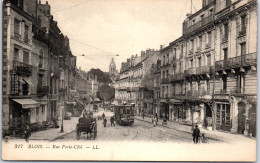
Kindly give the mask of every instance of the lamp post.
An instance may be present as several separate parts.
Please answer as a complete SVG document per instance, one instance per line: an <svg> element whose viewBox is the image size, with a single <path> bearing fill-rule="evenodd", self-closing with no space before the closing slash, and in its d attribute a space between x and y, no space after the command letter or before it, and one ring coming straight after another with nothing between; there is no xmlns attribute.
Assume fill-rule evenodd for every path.
<svg viewBox="0 0 260 163"><path fill-rule="evenodd" d="M62 115L61 119L62 117L61 122L61 131L59 132L64 132L63 125L63 118L64 110L64 106L62 106L61 105Z"/></svg>

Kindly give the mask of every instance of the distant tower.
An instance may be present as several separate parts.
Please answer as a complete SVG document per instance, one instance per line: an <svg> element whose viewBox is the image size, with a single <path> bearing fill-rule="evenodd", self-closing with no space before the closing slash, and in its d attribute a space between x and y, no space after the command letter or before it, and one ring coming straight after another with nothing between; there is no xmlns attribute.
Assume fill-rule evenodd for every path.
<svg viewBox="0 0 260 163"><path fill-rule="evenodd" d="M116 65L114 61L114 58L112 58L112 59L109 66L109 74L111 75L116 73Z"/></svg>

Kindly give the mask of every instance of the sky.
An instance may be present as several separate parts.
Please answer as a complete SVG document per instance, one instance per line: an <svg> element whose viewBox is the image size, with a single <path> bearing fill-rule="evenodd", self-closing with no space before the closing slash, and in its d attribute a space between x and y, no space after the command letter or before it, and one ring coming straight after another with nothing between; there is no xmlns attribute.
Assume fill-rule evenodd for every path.
<svg viewBox="0 0 260 163"><path fill-rule="evenodd" d="M191 0L48 0L48 2L51 6L51 13L57 22L59 27L64 35L67 35L70 40L70 46L73 55L77 56L77 66L86 71L90 70L92 68L99 68L103 71L108 71L111 59L114 58L118 71L120 68L122 62L136 54L140 55L141 51L148 49L159 49L161 44L167 46L167 45L182 35L182 24L186 17L186 14L191 12ZM193 13L201 8L201 0L193 0ZM41 0L41 3L45 3L45 0Z"/></svg>

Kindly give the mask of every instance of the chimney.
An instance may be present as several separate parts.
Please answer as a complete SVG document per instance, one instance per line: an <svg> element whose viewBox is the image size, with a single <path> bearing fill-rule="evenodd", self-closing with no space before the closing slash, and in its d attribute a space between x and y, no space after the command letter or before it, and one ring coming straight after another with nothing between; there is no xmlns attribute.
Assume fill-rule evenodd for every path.
<svg viewBox="0 0 260 163"><path fill-rule="evenodd" d="M141 51L141 58L144 58L145 56L145 51Z"/></svg>
<svg viewBox="0 0 260 163"><path fill-rule="evenodd" d="M46 4L48 4L48 1L46 1Z"/></svg>
<svg viewBox="0 0 260 163"><path fill-rule="evenodd" d="M163 49L163 45L160 45L160 50Z"/></svg>
<svg viewBox="0 0 260 163"><path fill-rule="evenodd" d="M39 0L39 4L41 4L41 0Z"/></svg>

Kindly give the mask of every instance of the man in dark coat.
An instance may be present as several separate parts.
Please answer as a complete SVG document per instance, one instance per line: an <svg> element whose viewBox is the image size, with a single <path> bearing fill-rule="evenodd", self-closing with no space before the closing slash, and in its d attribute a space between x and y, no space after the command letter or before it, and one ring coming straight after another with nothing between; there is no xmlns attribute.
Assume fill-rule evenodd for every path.
<svg viewBox="0 0 260 163"><path fill-rule="evenodd" d="M103 122L104 127L106 127L107 120L105 116Z"/></svg>
<svg viewBox="0 0 260 163"><path fill-rule="evenodd" d="M105 117L104 111L102 115L103 121Z"/></svg>
<svg viewBox="0 0 260 163"><path fill-rule="evenodd" d="M196 126L195 124L195 129L193 131L193 135L192 133L194 144L197 144L198 143L198 139L200 135L200 131L197 124Z"/></svg>
<svg viewBox="0 0 260 163"><path fill-rule="evenodd" d="M27 125L24 131L25 137L25 141L28 142L29 142L29 138L31 135L31 130L29 126L30 125Z"/></svg>
<svg viewBox="0 0 260 163"><path fill-rule="evenodd" d="M115 127L114 120L115 120L113 115L110 119L111 123L111 127L113 124Z"/></svg>

